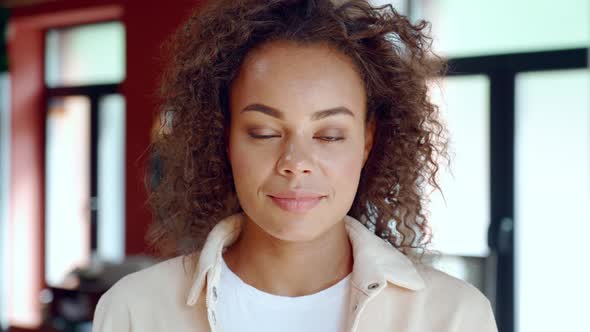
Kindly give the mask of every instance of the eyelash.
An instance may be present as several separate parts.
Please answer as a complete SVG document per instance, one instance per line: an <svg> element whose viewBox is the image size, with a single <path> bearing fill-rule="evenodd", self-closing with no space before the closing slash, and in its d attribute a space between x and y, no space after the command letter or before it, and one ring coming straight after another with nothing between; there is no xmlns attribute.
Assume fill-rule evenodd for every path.
<svg viewBox="0 0 590 332"><path fill-rule="evenodd" d="M329 143L340 141L344 140L344 137L330 136L321 136L317 138L319 138L323 141ZM258 139L268 139L277 137L281 137L277 135L259 135L249 134L251 138Z"/></svg>

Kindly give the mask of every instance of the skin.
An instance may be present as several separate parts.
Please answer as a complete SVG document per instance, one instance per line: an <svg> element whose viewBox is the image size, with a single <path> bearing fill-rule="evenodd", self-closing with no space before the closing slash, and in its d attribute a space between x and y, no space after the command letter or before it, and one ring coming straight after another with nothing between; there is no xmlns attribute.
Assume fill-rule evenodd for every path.
<svg viewBox="0 0 590 332"><path fill-rule="evenodd" d="M315 293L336 283L352 271L352 251L343 220L353 202L358 186L361 171L372 147L375 128L374 122L366 122L366 95L363 82L353 63L347 56L324 44L301 45L286 41L275 41L258 48L247 55L230 90L230 107L231 117L227 149L239 201L247 217L238 240L224 252L224 258L231 270L247 283L265 292L285 296L301 296ZM314 208L303 213L285 211L275 204L269 194L290 190L305 189L325 195ZM343 107L349 111L328 112L318 119L317 112ZM273 109L256 106L261 104Z"/></svg>

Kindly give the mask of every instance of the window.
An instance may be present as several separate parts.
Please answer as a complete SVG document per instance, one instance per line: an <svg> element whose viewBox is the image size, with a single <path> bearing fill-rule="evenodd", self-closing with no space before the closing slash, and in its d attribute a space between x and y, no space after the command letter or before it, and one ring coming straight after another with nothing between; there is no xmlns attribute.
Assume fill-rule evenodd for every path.
<svg viewBox="0 0 590 332"><path fill-rule="evenodd" d="M118 262L124 258L124 189L125 101L118 88L125 75L125 34L121 22L101 23L49 30L46 34L46 64L45 79L48 99L46 121L46 279L49 286L76 287L68 282L67 276L74 268L86 265L94 258Z"/></svg>
<svg viewBox="0 0 590 332"><path fill-rule="evenodd" d="M424 18L433 23L434 48L444 55L450 57L460 57L491 54L496 54L586 47L590 42L590 2L583 0L542 1L534 0L523 0L515 1L507 0L485 1L457 0L411 0L411 12L414 19Z"/></svg>
<svg viewBox="0 0 590 332"><path fill-rule="evenodd" d="M588 325L586 314L587 300L590 296L590 268L587 257L587 237L590 232L590 143L590 72L584 69L521 73L516 78L516 165L515 256L516 310L518 314L516 322L517 332L564 330L577 330ZM540 295L546 300L538 301Z"/></svg>
<svg viewBox="0 0 590 332"><path fill-rule="evenodd" d="M464 279L482 290L486 287L485 272L486 258L489 254L487 243L487 231L490 217L489 130L489 78L484 75L464 75L444 78L439 84L430 84L431 101L439 106L442 121L446 124L449 131L449 151L451 155L451 171L442 166L439 171L439 184L442 189L442 195L438 190L430 196L430 220L433 232L432 248L444 254L433 263L435 267L459 278Z"/></svg>
<svg viewBox="0 0 590 332"><path fill-rule="evenodd" d="M431 86L432 101L439 106L443 120L447 125L450 135L450 149L452 161L452 173L441 167L440 172L440 184L443 190L444 197L438 192L431 197L431 219L433 226L433 242L436 249L450 255L484 257L489 254L487 243L487 227L489 223L489 97L489 79L483 75L446 77L440 88Z"/></svg>
<svg viewBox="0 0 590 332"><path fill-rule="evenodd" d="M107 22L109 23L92 24L63 29L51 29L46 34L45 82L48 87L72 86L119 83L125 78L125 37L123 25L119 22Z"/></svg>
<svg viewBox="0 0 590 332"><path fill-rule="evenodd" d="M7 277L8 271L4 271L8 261L8 231L7 227L9 218L8 203L10 172L10 114L9 110L10 100L10 86L8 73L2 72L0 75L0 295L0 329L7 327L7 321L5 305L6 298L4 294L8 294Z"/></svg>
<svg viewBox="0 0 590 332"><path fill-rule="evenodd" d="M8 277L7 265L8 259L8 222L9 220L8 203L10 176L10 137L11 133L10 118L10 86L9 75L7 71L7 58L5 41L6 29L8 18L8 11L0 8L0 331L8 327L7 307Z"/></svg>

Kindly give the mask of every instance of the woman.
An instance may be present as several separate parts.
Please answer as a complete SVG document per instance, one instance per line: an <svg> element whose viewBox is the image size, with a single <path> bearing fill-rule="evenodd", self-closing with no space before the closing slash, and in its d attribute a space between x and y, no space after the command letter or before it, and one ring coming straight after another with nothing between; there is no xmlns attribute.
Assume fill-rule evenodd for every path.
<svg viewBox="0 0 590 332"><path fill-rule="evenodd" d="M439 158L446 159L446 143L436 107L427 99L427 78L442 74L443 63L430 53L425 21L415 26L388 6L375 9L363 0L335 3L328 0L219 0L197 10L176 35L171 44L172 59L162 83L164 129L153 146L162 163L162 177L150 190L156 219L150 231L150 241L172 258L122 279L101 298L95 313L93 331L400 331L497 331L489 302L476 288L425 265L418 254L425 251L431 237L423 206L425 184L436 185Z"/></svg>

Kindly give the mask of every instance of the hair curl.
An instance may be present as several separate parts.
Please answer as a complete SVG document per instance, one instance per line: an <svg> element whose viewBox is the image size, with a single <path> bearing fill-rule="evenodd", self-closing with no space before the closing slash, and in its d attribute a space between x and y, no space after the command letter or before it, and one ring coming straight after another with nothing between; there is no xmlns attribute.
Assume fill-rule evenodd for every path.
<svg viewBox="0 0 590 332"><path fill-rule="evenodd" d="M160 162L163 173L147 182L154 219L148 233L148 241L165 256L195 252L201 247L207 234L220 219L240 211L226 149L229 114L228 104L229 88L246 54L262 44L277 40L288 40L301 44L326 43L350 57L362 76L367 94L367 119L376 118L375 144L362 171L358 189L349 214L362 222L372 231L407 255L415 249L426 249L432 238L425 207L427 185L440 190L436 179L439 159L448 160L446 130L438 116L438 108L429 101L427 84L429 79L444 74L447 64L432 52L428 21L413 24L390 5L375 8L365 0L338 1L320 0L211 0L196 11L168 42L169 63L162 77L160 119L164 119L161 129L150 149Z"/></svg>

